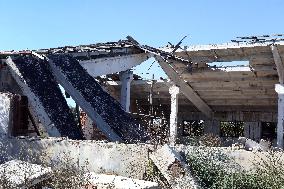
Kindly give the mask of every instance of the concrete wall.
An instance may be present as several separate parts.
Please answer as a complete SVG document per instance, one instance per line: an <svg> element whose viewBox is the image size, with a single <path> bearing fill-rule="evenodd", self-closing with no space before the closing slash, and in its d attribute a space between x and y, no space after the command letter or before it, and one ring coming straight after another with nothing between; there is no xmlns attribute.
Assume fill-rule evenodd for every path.
<svg viewBox="0 0 284 189"><path fill-rule="evenodd" d="M25 138L21 139L12 137L0 136L0 163L14 159L18 159L28 161L32 163L42 163L47 162L47 165L55 168L67 162L76 168L82 169L86 166L87 171L124 176L138 179L142 179L148 162L149 157L148 152L154 150L153 145L139 144L128 144L108 143L98 142L87 140L83 141L75 140L71 140L60 138L49 138L45 139L35 138ZM242 165L246 170L254 167L256 158L266 158L269 152L253 152L242 150L236 150L229 148L218 147L214 148L179 145L175 148L184 154L188 154L196 152L196 150L223 152L233 158L238 163ZM284 163L283 152L279 152L282 158Z"/></svg>
<svg viewBox="0 0 284 189"><path fill-rule="evenodd" d="M11 104L13 101L13 99L14 95L10 93L1 93L0 91L0 134L3 135L9 135L11 130L12 122L11 118L12 118Z"/></svg>
<svg viewBox="0 0 284 189"><path fill-rule="evenodd" d="M148 149L152 149L152 145L138 144L126 144L96 142L88 140L84 141L69 140L60 138L38 139L30 139L26 138L22 139L2 137L0 139L0 145L1 161L4 162L8 160L17 159L25 160L34 163L41 163L48 162L48 165L53 167L57 165L64 164L65 161L77 168L83 169L82 167L86 166L87 170L99 173L113 174L123 176L139 179L142 179L144 173L148 162Z"/></svg>

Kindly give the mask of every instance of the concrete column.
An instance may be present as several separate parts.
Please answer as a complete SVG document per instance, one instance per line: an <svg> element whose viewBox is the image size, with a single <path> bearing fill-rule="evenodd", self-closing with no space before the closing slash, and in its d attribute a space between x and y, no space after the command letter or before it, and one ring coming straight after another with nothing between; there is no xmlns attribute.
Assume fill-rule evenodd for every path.
<svg viewBox="0 0 284 189"><path fill-rule="evenodd" d="M261 133L262 129L261 126L261 122L245 122L244 125L244 137L254 140L258 142L260 141L261 137Z"/></svg>
<svg viewBox="0 0 284 189"><path fill-rule="evenodd" d="M176 144L177 136L177 130L178 124L177 126L178 105L178 101L179 87L178 87L174 85L169 88L169 92L171 95L171 106L170 123L170 130L169 137L170 135L169 141L171 145L175 145Z"/></svg>
<svg viewBox="0 0 284 189"><path fill-rule="evenodd" d="M119 73L119 75L121 82L121 92L120 101L121 105L126 112L129 112L130 110L130 88L131 82L133 79L133 72L131 70L127 70Z"/></svg>
<svg viewBox="0 0 284 189"><path fill-rule="evenodd" d="M275 90L278 94L278 115L277 132L277 147L282 148L283 148L283 133L284 115L284 85L282 84L276 84L275 86Z"/></svg>
<svg viewBox="0 0 284 189"><path fill-rule="evenodd" d="M220 136L220 121L218 120L205 120L204 125L204 134L212 134L218 136Z"/></svg>

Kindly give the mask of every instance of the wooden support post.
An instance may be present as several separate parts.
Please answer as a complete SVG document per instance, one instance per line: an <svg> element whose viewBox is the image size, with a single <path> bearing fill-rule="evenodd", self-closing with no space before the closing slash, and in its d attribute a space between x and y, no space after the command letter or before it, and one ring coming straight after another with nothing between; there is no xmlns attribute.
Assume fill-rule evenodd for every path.
<svg viewBox="0 0 284 189"><path fill-rule="evenodd" d="M120 72L119 76L121 81L121 97L120 99L121 105L126 112L129 112L130 110L130 86L131 82L133 79L133 72L131 70L128 70Z"/></svg>
<svg viewBox="0 0 284 189"><path fill-rule="evenodd" d="M177 123L178 105L178 101L179 87L178 87L174 85L169 88L169 92L171 95L171 106L170 123L170 139L169 141L171 145L175 145L176 144L177 136Z"/></svg>

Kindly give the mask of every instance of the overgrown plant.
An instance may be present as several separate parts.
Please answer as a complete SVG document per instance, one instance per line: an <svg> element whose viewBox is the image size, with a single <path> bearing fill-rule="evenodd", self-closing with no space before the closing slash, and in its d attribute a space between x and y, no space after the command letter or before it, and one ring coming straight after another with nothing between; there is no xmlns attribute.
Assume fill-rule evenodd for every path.
<svg viewBox="0 0 284 189"><path fill-rule="evenodd" d="M217 136L213 134L206 134L202 136L199 139L199 144L203 146L213 147L217 147L221 146L221 141L220 137Z"/></svg>
<svg viewBox="0 0 284 189"><path fill-rule="evenodd" d="M236 164L233 159L229 158L223 153L215 148L214 149L206 148L199 148L191 153L187 155L188 162L191 167L193 175L196 177L202 187L202 188L223 189L279 189L284 188L284 167L283 158L281 161L281 153L271 151L265 155L256 159L254 169L246 171Z"/></svg>

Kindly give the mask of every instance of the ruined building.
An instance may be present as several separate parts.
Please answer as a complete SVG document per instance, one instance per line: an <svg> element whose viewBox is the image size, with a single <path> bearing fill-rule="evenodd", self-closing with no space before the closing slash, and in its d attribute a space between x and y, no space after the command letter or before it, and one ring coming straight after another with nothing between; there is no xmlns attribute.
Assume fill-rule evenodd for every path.
<svg viewBox="0 0 284 189"><path fill-rule="evenodd" d="M283 69L284 44L281 35L259 37L254 36L246 38L241 41L234 40L230 43L217 45L183 46L169 46L161 48L155 48L140 44L129 36L127 40L110 43L104 43L72 47L70 46L32 51L6 52L2 50L0 54L1 62L0 72L1 110L1 133L8 136L39 135L56 137L63 136L72 139L96 139L95 134L99 132L103 139L130 143L143 142L150 142L161 135L172 144L182 142L185 135L195 132L198 126L202 125L203 132L228 137L222 130L221 124L228 121L237 127L240 122L245 126L241 132L233 132L230 137L237 137L241 135L258 141L262 138L274 140L278 147L283 147L283 115L284 105L282 101L284 91L283 86ZM153 80L145 80L133 74L131 69L153 56L169 79ZM80 127L70 110L58 84L72 97L85 115L89 121L88 126ZM158 129L151 128L155 125L160 125Z"/></svg>

